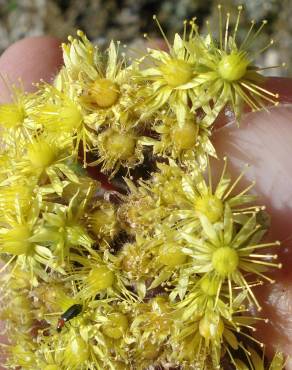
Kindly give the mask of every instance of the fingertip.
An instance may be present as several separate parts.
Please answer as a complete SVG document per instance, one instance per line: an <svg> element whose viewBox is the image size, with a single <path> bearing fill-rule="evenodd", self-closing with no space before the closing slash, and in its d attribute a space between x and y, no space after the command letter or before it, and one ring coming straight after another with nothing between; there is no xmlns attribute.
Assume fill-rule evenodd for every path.
<svg viewBox="0 0 292 370"><path fill-rule="evenodd" d="M47 36L41 36L37 37L32 37L23 39L13 44L0 56L0 101L3 102L11 100L11 90L9 86L14 84L19 85L19 79L21 79L23 86L26 91L32 91L35 89L32 83L35 83L42 79L50 83L63 63L62 53L59 40L53 37Z"/></svg>

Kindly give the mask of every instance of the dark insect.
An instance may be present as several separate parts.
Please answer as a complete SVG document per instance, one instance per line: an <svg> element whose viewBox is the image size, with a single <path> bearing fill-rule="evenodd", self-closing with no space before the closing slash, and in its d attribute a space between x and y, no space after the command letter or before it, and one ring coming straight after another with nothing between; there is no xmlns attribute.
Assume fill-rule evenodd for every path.
<svg viewBox="0 0 292 370"><path fill-rule="evenodd" d="M57 332L61 332L62 328L64 327L66 322L71 320L73 318L80 314L83 308L81 304L74 304L65 311L61 316L58 321L57 326Z"/></svg>

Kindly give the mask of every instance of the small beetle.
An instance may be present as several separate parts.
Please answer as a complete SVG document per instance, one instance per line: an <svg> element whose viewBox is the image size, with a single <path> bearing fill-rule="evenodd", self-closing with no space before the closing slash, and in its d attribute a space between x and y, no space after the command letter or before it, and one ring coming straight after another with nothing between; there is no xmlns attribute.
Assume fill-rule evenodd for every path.
<svg viewBox="0 0 292 370"><path fill-rule="evenodd" d="M61 332L62 328L64 327L66 322L69 321L81 313L82 309L83 308L81 304L75 304L71 306L61 315L61 316L58 321L57 326L57 332Z"/></svg>

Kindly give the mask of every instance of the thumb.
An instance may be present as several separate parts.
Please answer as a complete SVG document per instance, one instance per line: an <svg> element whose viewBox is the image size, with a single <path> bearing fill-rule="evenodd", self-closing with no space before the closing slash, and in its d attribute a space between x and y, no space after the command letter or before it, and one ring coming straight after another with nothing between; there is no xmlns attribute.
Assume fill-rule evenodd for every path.
<svg viewBox="0 0 292 370"><path fill-rule="evenodd" d="M280 240L282 244L278 251L279 261L283 264L283 268L274 272L272 277L276 280L275 284L266 284L257 291L257 296L263 308L263 315L269 319L269 323L259 325L257 329L257 338L267 345L267 355L272 354L275 350L279 350L292 357L292 319L291 315L292 299L292 271L291 267L292 261L292 104L283 104L269 109L270 110L246 114L241 121L239 129L233 122L218 129L214 134L214 142L219 158L227 155L230 169L234 173L241 171L243 166L247 163L251 166L244 179L249 182L256 180L255 190L259 197L260 204L266 205L271 218L271 229L268 237L273 240ZM278 92L283 92L284 102L291 102L292 93L291 88L291 80L282 80L283 84L279 84ZM287 364L286 369L292 370L292 358Z"/></svg>
<svg viewBox="0 0 292 370"><path fill-rule="evenodd" d="M32 37L21 40L11 45L0 57L0 103L6 102L11 99L11 85L14 84L18 85L20 78L22 83L24 90L29 92L33 90L34 88L32 84L38 82L42 79L50 83L63 62L61 49L59 40L55 38L47 36L42 36L40 37Z"/></svg>

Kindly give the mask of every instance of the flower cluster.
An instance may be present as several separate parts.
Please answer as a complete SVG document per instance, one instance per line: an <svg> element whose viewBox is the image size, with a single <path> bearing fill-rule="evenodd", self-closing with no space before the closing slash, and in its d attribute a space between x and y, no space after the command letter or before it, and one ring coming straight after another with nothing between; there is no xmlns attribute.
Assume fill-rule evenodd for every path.
<svg viewBox="0 0 292 370"><path fill-rule="evenodd" d="M4 320L9 343L0 346L8 368L56 370L64 369L139 369L164 368L211 370L232 368L242 370L283 369L285 360L281 353L277 353L269 366L264 355L263 345L253 335L257 322L266 319L254 312L262 310L253 287L274 281L268 276L270 268L281 268L276 258L280 242L268 243L263 239L269 227L269 218L264 208L250 192L253 183L244 188L240 183L246 169L234 180L228 173L228 162L225 157L219 178L212 174L216 152L212 144L212 131L219 113L228 106L238 123L245 105L254 110L262 108L266 102L277 104L277 95L265 90L260 68L256 66L250 46L264 24L254 31L254 23L242 43L236 39L242 8L239 8L233 31L229 30L230 17L228 13L224 24L219 6L219 37L201 34L195 21L185 22L183 36L175 35L173 45L165 38L168 51L148 49L146 54L129 63L117 42L112 42L104 54L80 31L63 46L64 65L52 85L40 82L37 92L28 94L14 87L12 91L12 102L0 105L1 143L0 212L0 250L2 262L0 319Z"/></svg>

